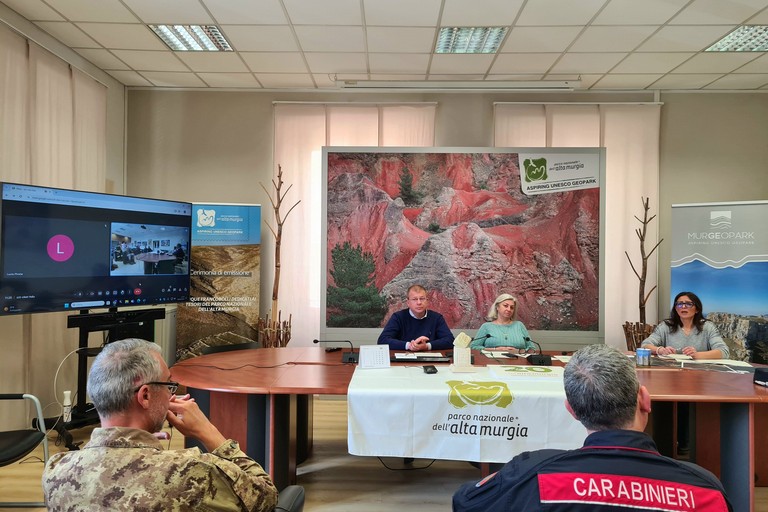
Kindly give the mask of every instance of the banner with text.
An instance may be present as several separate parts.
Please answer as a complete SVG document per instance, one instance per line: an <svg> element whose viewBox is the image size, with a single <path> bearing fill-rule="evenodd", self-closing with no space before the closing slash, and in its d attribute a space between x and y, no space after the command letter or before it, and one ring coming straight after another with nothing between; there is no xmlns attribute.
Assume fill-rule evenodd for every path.
<svg viewBox="0 0 768 512"><path fill-rule="evenodd" d="M189 257L191 268L191 288L190 301L179 307L177 314L177 361L201 354L206 347L225 345L235 345L256 341L259 312L260 270L260 243L261 205L194 203L193 208L192 245Z"/></svg>
<svg viewBox="0 0 768 512"><path fill-rule="evenodd" d="M697 294L702 301L706 317L715 323L731 349L733 359L751 359L756 362L768 362L768 229L764 220L768 217L768 201L751 202L672 205L672 218L671 298L681 291L689 291Z"/></svg>
<svg viewBox="0 0 768 512"><path fill-rule="evenodd" d="M394 367L382 369L356 369L348 390L348 452L354 455L406 457L505 463L520 452L545 448L570 449L580 447L587 434L586 429L569 414L564 406L563 367L515 366L478 367L476 373L455 373L441 367L437 374L425 375L420 367Z"/></svg>
<svg viewBox="0 0 768 512"><path fill-rule="evenodd" d="M534 195L583 189L596 188L600 187L600 154L598 148L592 151L584 152L569 152L559 153L545 152L537 153L522 149L519 153L521 184L522 192L527 195Z"/></svg>

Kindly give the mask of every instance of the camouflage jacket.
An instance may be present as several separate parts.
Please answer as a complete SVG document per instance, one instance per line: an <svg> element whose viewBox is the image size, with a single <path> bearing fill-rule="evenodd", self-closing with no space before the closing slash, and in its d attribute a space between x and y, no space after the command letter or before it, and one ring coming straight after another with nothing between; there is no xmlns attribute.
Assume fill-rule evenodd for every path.
<svg viewBox="0 0 768 512"><path fill-rule="evenodd" d="M43 473L42 482L48 510L59 511L200 511L272 511L277 501L277 492L270 478L259 464L242 452L235 441L229 440L211 453L203 453L197 448L181 450L164 450L158 440L148 432L137 429L113 427L95 429L88 444L82 450L58 453L52 456Z"/></svg>

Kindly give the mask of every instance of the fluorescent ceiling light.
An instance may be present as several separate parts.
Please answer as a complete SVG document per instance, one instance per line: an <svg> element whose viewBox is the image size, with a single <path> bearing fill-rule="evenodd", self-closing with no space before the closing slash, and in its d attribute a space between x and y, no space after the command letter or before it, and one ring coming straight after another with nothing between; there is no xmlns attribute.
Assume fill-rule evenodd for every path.
<svg viewBox="0 0 768 512"><path fill-rule="evenodd" d="M768 26L754 25L746 25L737 28L705 50L709 52L763 52L768 51Z"/></svg>
<svg viewBox="0 0 768 512"><path fill-rule="evenodd" d="M233 51L230 45L221 33L218 27L214 25L148 25L161 39L169 48L175 51Z"/></svg>
<svg viewBox="0 0 768 512"><path fill-rule="evenodd" d="M365 80L336 80L336 87L343 89L352 89L365 90L378 89L392 91L400 91L404 92L418 90L463 91L517 91L572 90L580 88L580 80L570 81L435 81L387 81Z"/></svg>
<svg viewBox="0 0 768 512"><path fill-rule="evenodd" d="M507 27L441 27L435 49L435 53L476 54L496 53L507 31Z"/></svg>

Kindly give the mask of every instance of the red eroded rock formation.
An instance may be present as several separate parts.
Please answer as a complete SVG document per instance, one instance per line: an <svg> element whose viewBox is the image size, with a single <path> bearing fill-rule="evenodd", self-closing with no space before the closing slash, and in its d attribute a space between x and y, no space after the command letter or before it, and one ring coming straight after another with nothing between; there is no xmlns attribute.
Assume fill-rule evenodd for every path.
<svg viewBox="0 0 768 512"><path fill-rule="evenodd" d="M341 153L329 158L328 218L328 262L331 249L348 241L373 255L376 267L375 283L387 301L389 313L404 307L405 292L410 285L420 283L428 288L430 308L442 312L452 328L478 328L495 296L507 291L519 298L518 317L531 329L596 329L598 321L598 299L599 189L526 196L521 193L517 154L400 154ZM413 177L413 188L423 197L419 205L406 207L398 196L401 171L407 167Z"/></svg>

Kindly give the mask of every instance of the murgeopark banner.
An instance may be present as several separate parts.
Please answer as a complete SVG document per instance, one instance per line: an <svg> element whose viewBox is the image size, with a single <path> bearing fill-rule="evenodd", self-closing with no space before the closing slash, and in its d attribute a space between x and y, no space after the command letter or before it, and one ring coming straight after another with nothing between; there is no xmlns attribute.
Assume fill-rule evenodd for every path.
<svg viewBox="0 0 768 512"><path fill-rule="evenodd" d="M705 316L716 324L729 345L734 359L744 359L748 357L757 362L766 361L768 334L768 229L764 220L768 217L768 201L672 205L672 234L671 293L672 297L681 291L690 291L697 294L703 302Z"/></svg>

